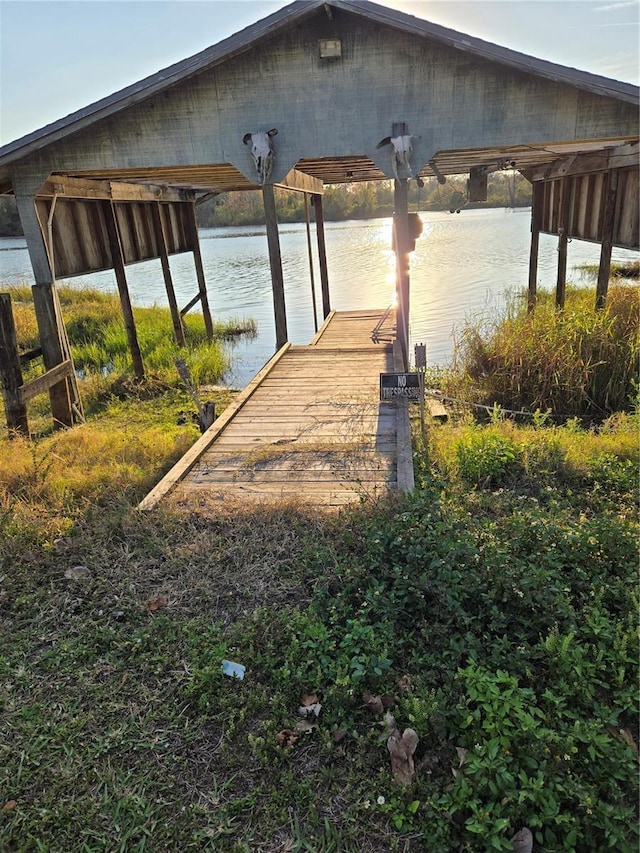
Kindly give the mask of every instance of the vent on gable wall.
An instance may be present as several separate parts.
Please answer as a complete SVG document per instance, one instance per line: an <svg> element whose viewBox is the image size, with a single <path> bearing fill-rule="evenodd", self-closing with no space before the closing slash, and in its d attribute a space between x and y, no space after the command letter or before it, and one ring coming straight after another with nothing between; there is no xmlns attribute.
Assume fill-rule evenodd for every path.
<svg viewBox="0 0 640 853"><path fill-rule="evenodd" d="M326 39L319 41L319 54L321 59L337 59L341 58L341 41L338 39Z"/></svg>

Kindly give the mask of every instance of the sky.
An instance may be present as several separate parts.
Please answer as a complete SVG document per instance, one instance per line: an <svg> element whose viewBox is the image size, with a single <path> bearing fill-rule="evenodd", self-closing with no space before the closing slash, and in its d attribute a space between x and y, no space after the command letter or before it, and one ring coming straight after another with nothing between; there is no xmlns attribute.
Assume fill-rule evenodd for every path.
<svg viewBox="0 0 640 853"><path fill-rule="evenodd" d="M87 0L0 0L0 144L11 142L212 45L288 4L280 0ZM432 0L381 0L384 5L518 51L564 65L636 84L640 83L640 0Z"/></svg>

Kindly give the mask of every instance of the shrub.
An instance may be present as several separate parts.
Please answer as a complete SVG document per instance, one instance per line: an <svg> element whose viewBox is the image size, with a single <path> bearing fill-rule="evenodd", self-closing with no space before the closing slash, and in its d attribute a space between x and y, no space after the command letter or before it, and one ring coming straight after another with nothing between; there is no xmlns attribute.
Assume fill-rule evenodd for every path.
<svg viewBox="0 0 640 853"><path fill-rule="evenodd" d="M457 463L460 477L465 481L474 486L493 486L500 485L508 474L513 472L517 466L519 454L518 449L508 437L484 430L471 433L468 437L460 440L456 449Z"/></svg>

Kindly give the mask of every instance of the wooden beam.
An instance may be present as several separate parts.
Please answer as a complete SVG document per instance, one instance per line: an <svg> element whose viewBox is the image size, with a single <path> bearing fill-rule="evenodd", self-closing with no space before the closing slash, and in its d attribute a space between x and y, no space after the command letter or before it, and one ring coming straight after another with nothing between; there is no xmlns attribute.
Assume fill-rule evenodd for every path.
<svg viewBox="0 0 640 853"><path fill-rule="evenodd" d="M122 201L149 201L182 202L195 200L195 192L189 189L168 187L157 184L119 182L102 179L79 178L66 175L53 175L40 186L37 194L37 198L48 198L56 195L71 198Z"/></svg>
<svg viewBox="0 0 640 853"><path fill-rule="evenodd" d="M41 284L51 284L53 280L52 266L46 239L47 231L47 221L41 222L33 196L26 197L16 194L15 198L18 211L36 283Z"/></svg>
<svg viewBox="0 0 640 853"><path fill-rule="evenodd" d="M144 378L144 366L139 346L131 302L127 284L124 260L113 202L103 202L105 219L111 251L113 263L127 337L135 375L140 379Z"/></svg>
<svg viewBox="0 0 640 853"><path fill-rule="evenodd" d="M610 272L618 185L618 171L611 171L607 176L601 202L601 211L602 221L601 232L602 236L601 243L601 250L598 275L595 306L598 311L605 308Z"/></svg>
<svg viewBox="0 0 640 853"><path fill-rule="evenodd" d="M276 334L276 347L278 351L288 340L286 311L284 291L284 284L275 201L273 185L265 184L262 189L265 214L265 218L271 273Z"/></svg>
<svg viewBox="0 0 640 853"><path fill-rule="evenodd" d="M609 159L609 169L627 168L635 166L636 168L640 168L640 142L635 142L620 146L612 150Z"/></svg>
<svg viewBox="0 0 640 853"><path fill-rule="evenodd" d="M408 188L406 179L394 179L394 231L396 262L396 292L398 305L397 318L397 334L402 348L404 371L409 369L409 313L410 309L409 256L408 199Z"/></svg>
<svg viewBox="0 0 640 853"><path fill-rule="evenodd" d="M73 371L73 364L71 360L67 359L39 376L22 385L19 389L19 394L21 399L25 404L38 395L47 391L53 386L70 375Z"/></svg>
<svg viewBox="0 0 640 853"><path fill-rule="evenodd" d="M324 225L322 195L313 195L313 202L315 214L316 228L320 273L323 308L323 315L326 320L331 312L329 286Z"/></svg>
<svg viewBox="0 0 640 853"><path fill-rule="evenodd" d="M293 168L281 181L275 184L275 186L295 191L317 195L321 195L324 190L324 185L322 180Z"/></svg>
<svg viewBox="0 0 640 853"><path fill-rule="evenodd" d="M631 143L615 147L603 148L602 150L573 154L558 158L551 163L538 167L534 167L530 173L532 182L555 179L567 176L607 171L613 168L627 168L640 165L640 151L638 143Z"/></svg>
<svg viewBox="0 0 640 853"><path fill-rule="evenodd" d="M182 325L181 316L177 303L168 257L166 237L162 215L159 203L152 206L152 214L153 224L156 241L158 247L166 290L177 344L181 347L185 347L185 341L184 330Z"/></svg>
<svg viewBox="0 0 640 853"><path fill-rule="evenodd" d="M44 365L46 370L52 370L65 361L62 345L62 335L54 302L53 284L37 284L32 287L33 299L43 356ZM74 422L74 415L72 403L73 398L68 378L62 377L60 381L50 387L49 392L52 415L56 426L72 426Z"/></svg>
<svg viewBox="0 0 640 853"><path fill-rule="evenodd" d="M529 266L528 295L528 312L534 311L537 295L537 276L540 232L542 220L542 213L544 193L544 187L542 183L532 185L531 237Z"/></svg>
<svg viewBox="0 0 640 853"><path fill-rule="evenodd" d="M198 283L198 296L201 303L205 327L208 339L213 340L213 324L208 299L204 269L200 247L198 233L195 201L189 205L186 225L188 233L188 239L193 253L197 279Z"/></svg>
<svg viewBox="0 0 640 853"><path fill-rule="evenodd" d="M11 297L9 293L0 293L0 376L4 401L7 426L9 430L14 430L27 436L29 435L27 412L25 402L20 395L20 389L22 385L22 377L15 324L11 304Z"/></svg>
<svg viewBox="0 0 640 853"><path fill-rule="evenodd" d="M312 249L310 227L309 200L308 194L304 194L305 218L308 254L310 277L311 293L314 322L314 332L317 333L318 329L318 323L316 299L314 269Z"/></svg>
<svg viewBox="0 0 640 853"><path fill-rule="evenodd" d="M196 198L196 191L186 188L172 187L150 184L138 184L122 182L110 182L111 196L114 201L140 201L173 202L194 202Z"/></svg>
<svg viewBox="0 0 640 853"><path fill-rule="evenodd" d="M409 402L405 397L395 401L396 413L396 438L397 448L396 452L397 486L398 490L405 493L413 491L415 487L411 431L409 413ZM405 356L401 343L398 339L394 344L393 352L394 356L394 368L396 372L403 372L405 368Z"/></svg>
<svg viewBox="0 0 640 853"><path fill-rule="evenodd" d="M183 316L189 312L201 299L201 294L197 293L180 311L180 315Z"/></svg>
<svg viewBox="0 0 640 853"><path fill-rule="evenodd" d="M565 302L566 284L567 252L568 238L569 218L571 199L571 182L569 178L563 178L562 185L560 207L560 217L558 229L558 258L556 292L556 308L563 310Z"/></svg>

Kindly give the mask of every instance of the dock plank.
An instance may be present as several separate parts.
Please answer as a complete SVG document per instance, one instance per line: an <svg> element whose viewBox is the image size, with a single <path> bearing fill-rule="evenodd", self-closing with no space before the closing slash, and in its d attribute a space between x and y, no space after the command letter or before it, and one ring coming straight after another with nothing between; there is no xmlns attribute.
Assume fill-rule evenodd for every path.
<svg viewBox="0 0 640 853"><path fill-rule="evenodd" d="M244 503L299 499L322 508L334 509L367 496L383 494L390 489L407 488L406 466L412 455L405 421L398 426L399 403L379 401L379 374L394 371L393 347L389 342L373 343L370 336L385 312L383 311L332 312L309 346L285 346L263 369L235 401L145 499L140 506L147 510L172 491L180 504L206 499ZM385 331L390 334L395 320L393 313L385 320ZM398 460L402 460L402 477L398 475Z"/></svg>

